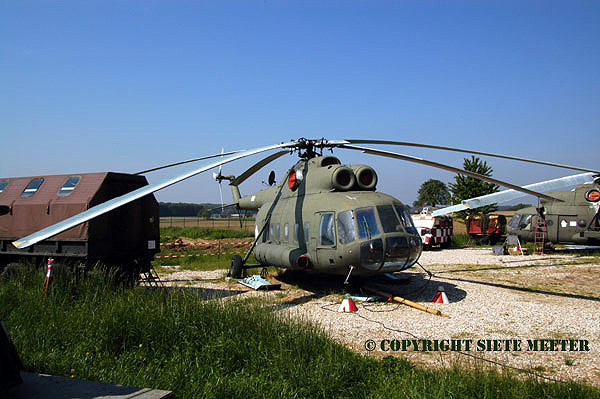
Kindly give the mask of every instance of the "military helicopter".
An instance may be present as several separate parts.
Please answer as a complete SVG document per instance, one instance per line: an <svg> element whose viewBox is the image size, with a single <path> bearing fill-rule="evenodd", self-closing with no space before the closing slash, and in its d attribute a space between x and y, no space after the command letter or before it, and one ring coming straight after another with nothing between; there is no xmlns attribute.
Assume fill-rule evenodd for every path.
<svg viewBox="0 0 600 399"><path fill-rule="evenodd" d="M536 229L539 234L543 233L545 242L554 243L592 245L600 245L600 175L592 173L583 173L524 186L530 189L546 193L554 198L561 199L562 203L541 198L538 205L521 209L518 213L514 214L507 226L508 234L518 236L520 241L535 241ZM434 216L443 215L467 209L472 209L519 198L525 194L512 190L504 191L462 201L462 203L437 210L433 212ZM573 186L577 186L573 191L554 191ZM537 228L541 225L543 232Z"/></svg>
<svg viewBox="0 0 600 399"><path fill-rule="evenodd" d="M377 175L374 169L366 165L343 165L337 157L323 154L323 150L345 149L422 164L473 177L552 201L565 201L526 188L443 164L393 152L364 147L357 144L383 144L431 148L485 155L598 173L586 169L515 157L454 148L404 142L375 140L313 140L300 139L250 150L218 154L201 158L205 161L200 167L158 183L148 185L93 207L81 213L13 242L17 248L25 248L137 199L195 175L245 157L268 151L276 151L254 165L237 177L216 175L217 180L228 180L231 186L235 205L240 209L258 210L255 228L255 240L244 260L238 255L233 257L230 272L233 277L239 277L251 251L262 266L272 265L290 269L307 270L340 275L368 275L401 271L416 263L422 251L421 240L404 205L394 197L376 191ZM248 178L274 160L288 153L296 153L300 158L288 171L278 185L272 173L269 178L270 188L242 197L238 186ZM171 165L151 169L157 170Z"/></svg>
<svg viewBox="0 0 600 399"><path fill-rule="evenodd" d="M522 209L512 217L507 226L508 234L517 235L521 241L534 241L537 228L540 223L545 232L545 240L554 243L592 245L600 245L600 177L592 183L578 185L573 191L549 192L553 197L562 199L564 203L551 202L541 199L537 207L530 207Z"/></svg>

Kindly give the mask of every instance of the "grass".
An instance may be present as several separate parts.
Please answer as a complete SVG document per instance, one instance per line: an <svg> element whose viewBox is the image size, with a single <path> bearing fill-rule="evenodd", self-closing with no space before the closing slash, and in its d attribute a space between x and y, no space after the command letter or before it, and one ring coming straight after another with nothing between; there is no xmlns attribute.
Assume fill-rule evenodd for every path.
<svg viewBox="0 0 600 399"><path fill-rule="evenodd" d="M390 357L379 359L354 353L329 338L320 328L278 315L257 301L204 301L192 290L155 290L119 288L97 275L76 281L65 278L56 280L50 295L46 298L39 294L44 271L26 266L24 273L0 284L0 317L5 323L28 371L174 391L177 398L218 397L292 397L296 398L357 397L439 398L445 397L512 398L600 398L600 392L588 386L572 383L548 383L530 379L517 378L509 372L502 373L480 366L467 369L462 366L441 370L419 368L402 359Z"/></svg>
<svg viewBox="0 0 600 399"><path fill-rule="evenodd" d="M476 240L472 239L468 234L454 234L452 238L452 246L455 247L466 247L475 246L477 245Z"/></svg>
<svg viewBox="0 0 600 399"><path fill-rule="evenodd" d="M249 233L242 231L223 229L215 229L207 227L162 227L160 230L161 242L171 242L179 238L184 237L194 239L204 239L208 240L226 238L245 238L252 236L253 232Z"/></svg>

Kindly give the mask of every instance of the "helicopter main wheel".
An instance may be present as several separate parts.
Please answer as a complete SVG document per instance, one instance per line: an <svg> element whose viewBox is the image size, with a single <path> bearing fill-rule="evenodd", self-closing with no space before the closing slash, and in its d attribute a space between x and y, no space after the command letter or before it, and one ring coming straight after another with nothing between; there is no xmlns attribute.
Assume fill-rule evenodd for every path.
<svg viewBox="0 0 600 399"><path fill-rule="evenodd" d="M229 274L231 278L240 279L242 276L242 271L243 261L241 256L239 255L235 255L232 257L231 264Z"/></svg>

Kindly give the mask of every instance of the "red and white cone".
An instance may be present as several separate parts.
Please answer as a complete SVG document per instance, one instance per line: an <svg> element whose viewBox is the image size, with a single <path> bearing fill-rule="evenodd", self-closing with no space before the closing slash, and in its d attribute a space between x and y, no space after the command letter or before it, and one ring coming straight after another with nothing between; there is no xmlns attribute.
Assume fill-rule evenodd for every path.
<svg viewBox="0 0 600 399"><path fill-rule="evenodd" d="M437 291L432 301L434 303L450 304L447 296L444 290L443 286L439 286Z"/></svg>
<svg viewBox="0 0 600 399"><path fill-rule="evenodd" d="M338 310L338 312L355 312L358 310L355 304L351 298L348 297L343 300Z"/></svg>

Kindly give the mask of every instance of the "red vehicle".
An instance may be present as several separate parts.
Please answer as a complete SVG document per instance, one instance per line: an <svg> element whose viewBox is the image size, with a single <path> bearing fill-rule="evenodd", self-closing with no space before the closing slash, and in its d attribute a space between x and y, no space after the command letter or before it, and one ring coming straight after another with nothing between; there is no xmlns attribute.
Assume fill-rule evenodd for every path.
<svg viewBox="0 0 600 399"><path fill-rule="evenodd" d="M493 215L483 214L485 215L472 216L468 216L465 220L467 231L470 237L481 241L482 244L489 244L494 245L502 236L506 234L506 217L502 215Z"/></svg>

